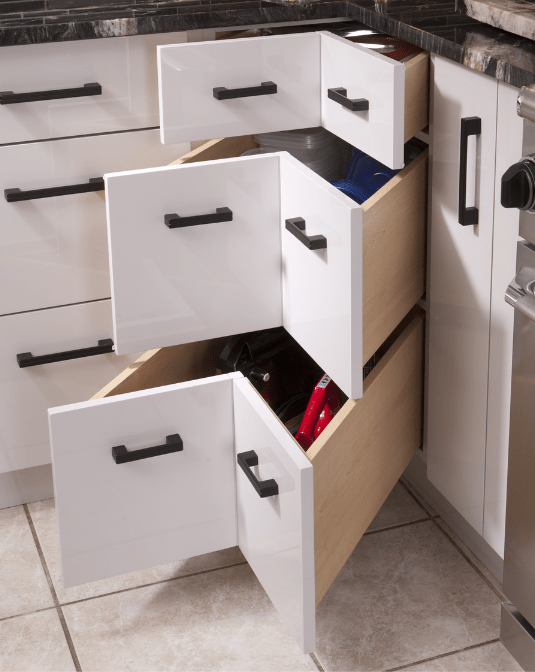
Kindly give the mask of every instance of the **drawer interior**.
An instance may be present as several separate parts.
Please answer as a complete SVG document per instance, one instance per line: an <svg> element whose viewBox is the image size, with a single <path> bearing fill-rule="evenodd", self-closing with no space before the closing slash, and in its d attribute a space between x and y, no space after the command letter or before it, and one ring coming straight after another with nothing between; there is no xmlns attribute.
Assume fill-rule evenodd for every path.
<svg viewBox="0 0 535 672"><path fill-rule="evenodd" d="M320 601L421 443L423 359L423 311L413 307L425 290L425 243L427 150L396 176L362 206L365 213L363 249L364 259L364 362L375 354L377 363L364 382L363 399L348 401L306 454L314 466L314 495L316 604ZM227 338L149 350L92 398L97 399L212 376ZM255 146L251 136L210 141L178 160L174 164L234 157Z"/></svg>

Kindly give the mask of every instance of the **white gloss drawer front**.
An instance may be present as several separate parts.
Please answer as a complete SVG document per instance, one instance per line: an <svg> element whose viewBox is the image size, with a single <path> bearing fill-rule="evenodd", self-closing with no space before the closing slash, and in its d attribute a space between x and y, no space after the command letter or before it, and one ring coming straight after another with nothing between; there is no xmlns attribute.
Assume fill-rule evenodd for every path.
<svg viewBox="0 0 535 672"><path fill-rule="evenodd" d="M47 417L48 408L87 399L127 366L135 357L117 357L112 348L112 325L110 300L0 317L0 425L2 429L2 440L0 446L0 473L46 464L51 461Z"/></svg>
<svg viewBox="0 0 535 672"><path fill-rule="evenodd" d="M118 38L3 47L0 62L0 144L158 126L158 104L156 51L157 45L185 41L187 34L183 32L164 35L131 36Z"/></svg>
<svg viewBox="0 0 535 672"><path fill-rule="evenodd" d="M316 126L320 125L394 169L403 168L403 147L405 140L405 91L406 65L327 32L162 46L158 48L158 64L160 95L160 123L163 143L171 143ZM422 127L412 131L411 138ZM427 105L427 99L418 102Z"/></svg>
<svg viewBox="0 0 535 672"><path fill-rule="evenodd" d="M0 147L0 259L0 283L5 289L0 298L0 315L111 297L110 290L104 185L103 176L105 172L166 164L180 154L180 149L161 146L158 130L151 130ZM186 143L183 153L190 148Z"/></svg>
<svg viewBox="0 0 535 672"><path fill-rule="evenodd" d="M352 399L362 396L362 208L287 153L188 164L105 176L113 296L114 336L118 354L192 342L280 326L284 327Z"/></svg>

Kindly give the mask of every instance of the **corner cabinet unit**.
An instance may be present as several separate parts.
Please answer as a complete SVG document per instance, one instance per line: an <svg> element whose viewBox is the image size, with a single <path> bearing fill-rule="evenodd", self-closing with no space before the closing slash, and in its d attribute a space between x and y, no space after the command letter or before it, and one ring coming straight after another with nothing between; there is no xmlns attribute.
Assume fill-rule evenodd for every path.
<svg viewBox="0 0 535 672"><path fill-rule="evenodd" d="M105 175L114 336L117 355L154 347L88 402L50 409L49 418L64 586L67 587L238 545L304 652L315 649L315 606L319 603L422 441L422 405L424 316L416 305L425 290L427 150L360 206L287 153L242 157L254 144L251 132L322 124L393 167L400 168L404 142L427 125L427 54L419 54L402 65L326 33L200 44L184 52L179 44L159 51L161 129L166 142L228 134L240 136L211 141L169 166ZM229 335L283 326L349 398L306 454L247 379L237 373L214 376L217 359ZM375 366L363 381L363 365L374 355ZM291 83L297 81L305 88L294 101ZM250 103L270 99L268 113Z"/></svg>

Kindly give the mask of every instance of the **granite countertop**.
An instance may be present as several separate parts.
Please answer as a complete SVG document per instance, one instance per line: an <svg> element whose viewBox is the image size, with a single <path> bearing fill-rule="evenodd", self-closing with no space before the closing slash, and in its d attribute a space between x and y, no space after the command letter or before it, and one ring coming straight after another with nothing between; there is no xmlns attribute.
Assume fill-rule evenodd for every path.
<svg viewBox="0 0 535 672"><path fill-rule="evenodd" d="M400 37L427 50L518 87L535 82L535 42L479 22L457 11L454 0L320 0L305 3L261 0L134 0L121 4L96 4L99 0L74 0L0 0L0 46L112 37L214 28L337 18L342 17L360 21L371 27Z"/></svg>

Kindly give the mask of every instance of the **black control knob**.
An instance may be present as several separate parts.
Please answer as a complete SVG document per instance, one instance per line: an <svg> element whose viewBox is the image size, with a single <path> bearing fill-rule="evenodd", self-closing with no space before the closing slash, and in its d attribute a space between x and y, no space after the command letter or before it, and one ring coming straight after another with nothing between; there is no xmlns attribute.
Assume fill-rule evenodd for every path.
<svg viewBox="0 0 535 672"><path fill-rule="evenodd" d="M517 208L521 210L531 210L535 205L535 165L532 161L523 159L519 162L512 165L504 174L501 181L501 205L505 208Z"/></svg>

